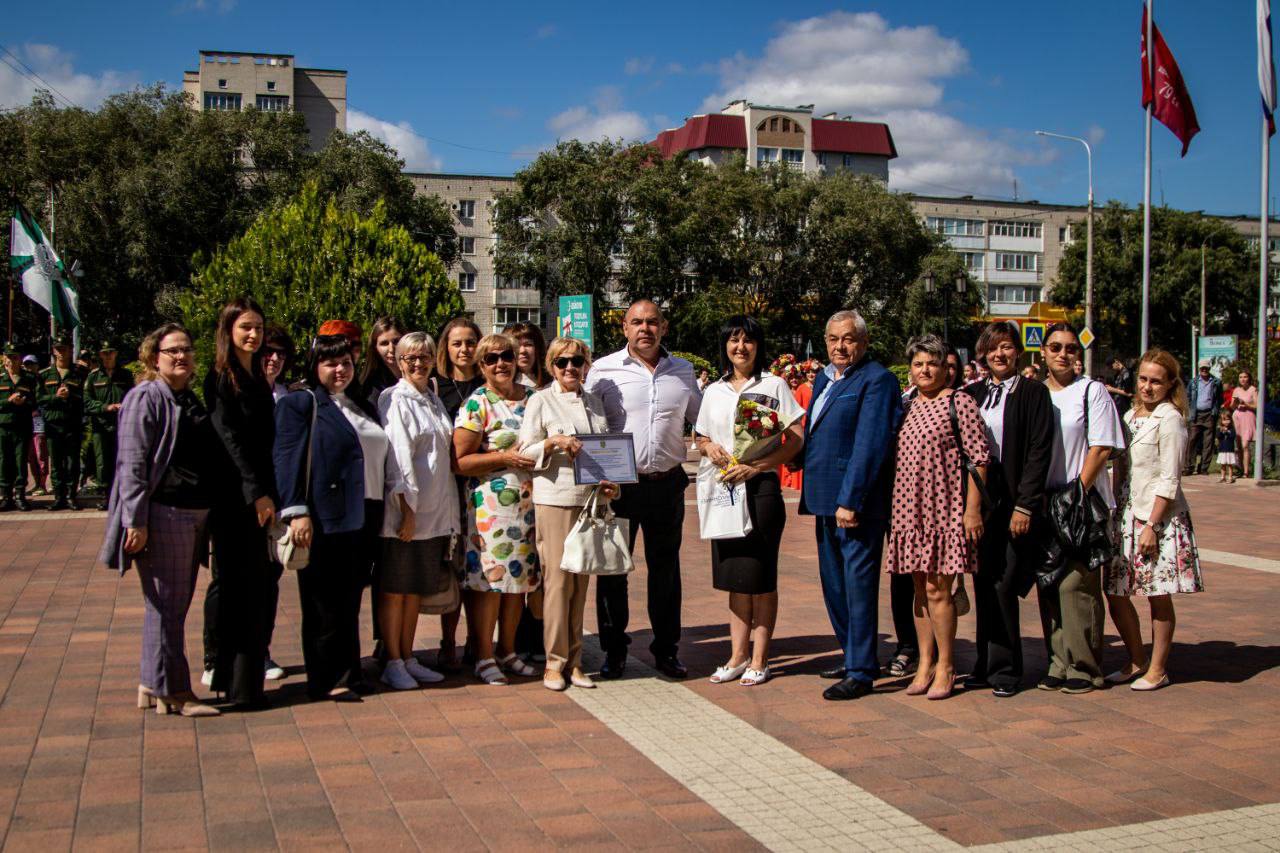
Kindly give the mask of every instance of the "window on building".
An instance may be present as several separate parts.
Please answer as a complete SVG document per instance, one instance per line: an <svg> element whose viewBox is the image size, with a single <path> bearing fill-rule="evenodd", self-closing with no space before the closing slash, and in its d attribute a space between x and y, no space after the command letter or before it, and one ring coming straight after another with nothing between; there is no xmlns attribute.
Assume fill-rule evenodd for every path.
<svg viewBox="0 0 1280 853"><path fill-rule="evenodd" d="M494 332L498 333L506 326L517 323L523 323L537 326L541 326L540 309L519 307L501 307L494 308Z"/></svg>
<svg viewBox="0 0 1280 853"><path fill-rule="evenodd" d="M765 165L774 162L778 159L778 153L779 149L771 147L757 147L757 161L758 165Z"/></svg>
<svg viewBox="0 0 1280 853"><path fill-rule="evenodd" d="M789 168L796 169L801 169L803 165L804 154L803 150L797 149L781 149L782 160Z"/></svg>
<svg viewBox="0 0 1280 853"><path fill-rule="evenodd" d="M980 252L959 252L960 255L964 261L968 271L975 273L981 273L984 267L984 254Z"/></svg>
<svg viewBox="0 0 1280 853"><path fill-rule="evenodd" d="M843 154L843 166L846 168L851 168L855 166L857 159L857 155L851 154Z"/></svg>
<svg viewBox="0 0 1280 853"><path fill-rule="evenodd" d="M475 255L475 237L463 236L459 238L460 251L464 255Z"/></svg>
<svg viewBox="0 0 1280 853"><path fill-rule="evenodd" d="M1060 226L1058 230L1058 237L1059 243L1068 244L1073 241L1071 224L1066 226Z"/></svg>
<svg viewBox="0 0 1280 853"><path fill-rule="evenodd" d="M535 290L539 288L534 283L518 278L514 278L498 276L495 283L495 288L502 290Z"/></svg>
<svg viewBox="0 0 1280 853"><path fill-rule="evenodd" d="M460 291L465 292L476 292L476 274L471 272L458 272L458 286Z"/></svg>
<svg viewBox="0 0 1280 853"><path fill-rule="evenodd" d="M464 199L459 201L457 211L459 218L466 219L473 219L475 214L475 200Z"/></svg>
<svg viewBox="0 0 1280 853"><path fill-rule="evenodd" d="M255 65L262 65L266 64L266 58L259 56L255 56L253 61Z"/></svg>
<svg viewBox="0 0 1280 853"><path fill-rule="evenodd" d="M1039 267L1038 260L1039 256L1034 253L1014 253L996 252L995 257L995 269L1003 271L1026 271L1035 272Z"/></svg>
<svg viewBox="0 0 1280 853"><path fill-rule="evenodd" d="M1012 285L989 285L988 290L988 303L1003 303L1030 304L1040 300L1041 288L1036 286Z"/></svg>
<svg viewBox="0 0 1280 853"><path fill-rule="evenodd" d="M229 60L231 64L239 64L240 60L240 58L236 56L232 56Z"/></svg>
<svg viewBox="0 0 1280 853"><path fill-rule="evenodd" d="M219 78L217 82L219 89L226 89L228 85L228 80L225 78Z"/></svg>
<svg viewBox="0 0 1280 853"><path fill-rule="evenodd" d="M204 110L239 111L241 108L241 95L237 93L222 93L206 92L204 96Z"/></svg>
<svg viewBox="0 0 1280 853"><path fill-rule="evenodd" d="M1011 221L990 221L990 235L995 236L1042 238L1042 223L1033 221L1013 220Z"/></svg>
<svg viewBox="0 0 1280 853"><path fill-rule="evenodd" d="M256 108L263 111L280 112L284 112L289 110L289 100L288 96L273 95L256 95Z"/></svg>
<svg viewBox="0 0 1280 853"><path fill-rule="evenodd" d="M266 88L268 92L275 92L277 87L276 81L266 81Z"/></svg>
<svg viewBox="0 0 1280 853"><path fill-rule="evenodd" d="M938 217L927 217L926 224L929 229L948 236L974 236L981 237L984 233L984 221L980 220Z"/></svg>

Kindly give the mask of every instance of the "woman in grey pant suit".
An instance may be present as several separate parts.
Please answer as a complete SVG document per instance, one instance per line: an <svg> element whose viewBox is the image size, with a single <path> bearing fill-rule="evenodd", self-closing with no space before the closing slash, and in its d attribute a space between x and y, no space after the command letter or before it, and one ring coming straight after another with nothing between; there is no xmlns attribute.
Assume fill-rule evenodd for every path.
<svg viewBox="0 0 1280 853"><path fill-rule="evenodd" d="M185 716L212 716L220 712L198 701L192 692L189 667L184 650L186 617L193 595L198 567L207 557L206 521L211 497L200 484L210 482L206 465L215 436L206 411L189 387L195 364L191 337L181 325L169 323L149 334L140 347L140 359L146 367L143 381L125 396L120 413L117 469L109 500L107 532L98 558L109 567L124 572L132 564L137 568L143 591L145 609L138 708L156 707L159 714L175 712Z"/></svg>

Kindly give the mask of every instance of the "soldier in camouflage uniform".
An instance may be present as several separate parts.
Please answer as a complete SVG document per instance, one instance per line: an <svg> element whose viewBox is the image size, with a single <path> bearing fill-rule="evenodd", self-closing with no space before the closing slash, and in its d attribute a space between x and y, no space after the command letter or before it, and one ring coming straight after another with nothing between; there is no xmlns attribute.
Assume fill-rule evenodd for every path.
<svg viewBox="0 0 1280 853"><path fill-rule="evenodd" d="M69 335L61 334L54 341L54 364L39 373L38 402L44 417L50 461L50 477L56 500L51 510L79 509L76 499L79 479L80 451L83 436L84 374L72 361L71 339Z"/></svg>
<svg viewBox="0 0 1280 853"><path fill-rule="evenodd" d="M5 346L3 354L3 368L0 372L0 512L16 509L26 511L30 509L25 494L27 479L27 448L32 436L32 414L36 400L37 381L34 376L22 368L20 353L11 342Z"/></svg>
<svg viewBox="0 0 1280 853"><path fill-rule="evenodd" d="M99 351L100 366L87 376L84 395L85 401L84 408L89 420L97 481L102 490L102 498L98 508L106 510L115 471L117 446L116 441L118 414L124 396L135 382L131 371L117 365L117 349L110 341L103 343Z"/></svg>

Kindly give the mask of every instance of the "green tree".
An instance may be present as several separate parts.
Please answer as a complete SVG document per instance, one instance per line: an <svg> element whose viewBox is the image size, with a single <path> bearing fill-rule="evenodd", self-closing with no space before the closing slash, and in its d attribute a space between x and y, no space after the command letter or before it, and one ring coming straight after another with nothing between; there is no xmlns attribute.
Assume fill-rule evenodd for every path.
<svg viewBox="0 0 1280 853"><path fill-rule="evenodd" d="M464 304L440 259L413 239L406 228L389 222L384 206L376 203L369 217L340 207L334 198L323 198L316 184L308 184L294 201L261 215L246 232L206 260L199 257L192 287L178 296L182 316L196 337L203 361L208 363L219 310L227 301L246 294L264 306L270 321L282 325L297 342L309 340L323 321L336 318L350 319L367 328L378 315L389 314L402 319L411 328L436 332L446 321L463 310Z"/></svg>
<svg viewBox="0 0 1280 853"><path fill-rule="evenodd" d="M1222 221L1160 206L1152 210L1151 280L1149 321L1151 345L1165 348L1187 363L1190 357L1191 324L1199 325L1201 246L1205 244L1207 327L1203 334L1236 334L1247 337L1256 326L1257 259L1247 240ZM1126 359L1139 357L1143 235L1142 210L1112 201L1094 215L1094 331L1099 337L1096 351L1107 357L1116 352ZM1049 299L1082 317L1085 287L1085 241L1077 239L1066 249Z"/></svg>

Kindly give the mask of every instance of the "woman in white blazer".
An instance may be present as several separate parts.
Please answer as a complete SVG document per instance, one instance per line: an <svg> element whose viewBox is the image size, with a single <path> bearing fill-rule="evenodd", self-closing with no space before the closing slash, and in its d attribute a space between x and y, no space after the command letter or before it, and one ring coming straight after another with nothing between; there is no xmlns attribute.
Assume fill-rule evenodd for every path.
<svg viewBox="0 0 1280 853"><path fill-rule="evenodd" d="M1189 510L1179 482L1188 439L1186 426L1187 396L1176 359L1164 350L1151 349L1140 360L1134 405L1124 417L1130 435L1128 493L1121 519L1121 555L1108 570L1105 587L1112 618L1130 656L1129 664L1106 678L1113 684L1131 682L1132 690L1155 690L1170 684L1166 668L1176 624L1172 594L1203 592L1201 570ZM1149 657L1146 652L1132 595L1146 597L1150 605L1153 641Z"/></svg>
<svg viewBox="0 0 1280 853"><path fill-rule="evenodd" d="M582 446L576 435L610 432L601 399L581 386L591 365L590 353L585 344L577 339L557 337L547 350L546 368L555 381L531 398L519 431L520 453L533 460L533 495L537 551L543 571L543 632L547 659L543 680L547 689L564 690L569 684L587 689L595 685L581 668L583 618L590 576L565 572L561 568L565 540L594 487L575 485L573 460ZM619 492L615 484L601 483L603 497L612 498Z"/></svg>

